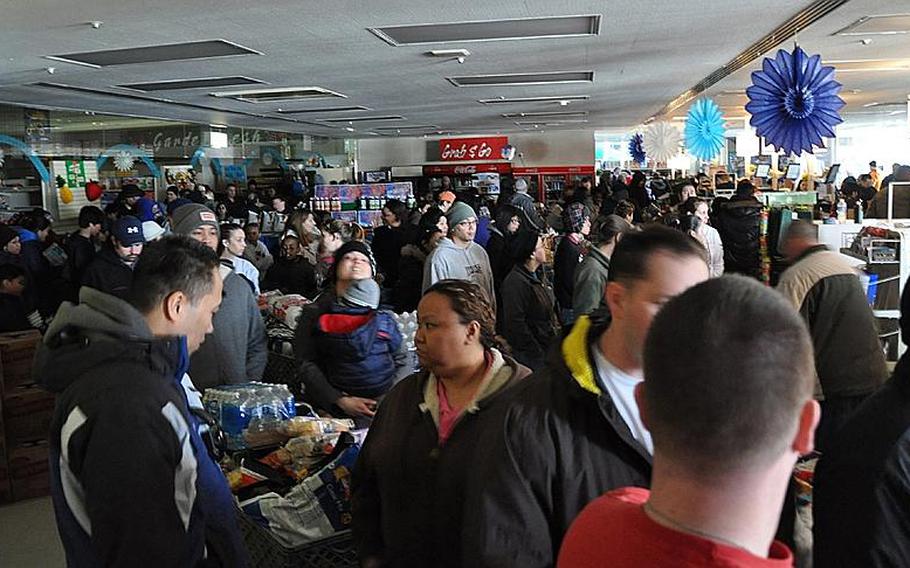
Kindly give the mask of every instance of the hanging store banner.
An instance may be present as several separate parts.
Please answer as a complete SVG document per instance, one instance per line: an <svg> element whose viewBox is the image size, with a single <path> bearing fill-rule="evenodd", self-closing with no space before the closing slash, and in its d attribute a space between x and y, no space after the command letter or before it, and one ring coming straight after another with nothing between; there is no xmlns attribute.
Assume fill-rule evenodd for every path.
<svg viewBox="0 0 910 568"><path fill-rule="evenodd" d="M493 137L449 138L439 140L440 160L445 161L459 161L492 160L501 159L502 149L508 145L508 136L495 136Z"/></svg>

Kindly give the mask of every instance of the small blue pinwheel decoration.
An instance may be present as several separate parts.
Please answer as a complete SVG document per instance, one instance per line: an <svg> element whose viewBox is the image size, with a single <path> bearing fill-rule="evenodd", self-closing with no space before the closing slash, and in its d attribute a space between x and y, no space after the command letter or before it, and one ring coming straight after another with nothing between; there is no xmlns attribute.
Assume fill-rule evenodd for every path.
<svg viewBox="0 0 910 568"><path fill-rule="evenodd" d="M629 144L629 152L632 158L636 163L643 164L646 162L646 154L643 145L643 139L642 134L636 133L631 137Z"/></svg>
<svg viewBox="0 0 910 568"><path fill-rule="evenodd" d="M709 99L700 99L693 104L688 113L686 124L684 131L686 143L690 153L701 160L710 160L714 158L720 153L725 141L725 134L724 119L720 109L716 103Z"/></svg>
<svg viewBox="0 0 910 568"><path fill-rule="evenodd" d="M821 65L821 55L809 56L797 45L791 54L780 49L774 59L764 58L762 70L751 73L753 85L746 90L750 101L745 108L752 116L749 124L755 127L758 135L766 138L767 143L779 150L799 155L803 150L812 154L813 146L824 147L823 137L835 137L833 127L842 122L838 112L846 103L837 95L843 86L834 79L835 68Z"/></svg>

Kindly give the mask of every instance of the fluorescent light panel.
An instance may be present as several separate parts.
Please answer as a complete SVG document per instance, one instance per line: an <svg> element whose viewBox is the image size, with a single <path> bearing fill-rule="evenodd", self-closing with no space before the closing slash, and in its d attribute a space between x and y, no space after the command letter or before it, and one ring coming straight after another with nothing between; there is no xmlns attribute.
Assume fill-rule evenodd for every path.
<svg viewBox="0 0 910 568"><path fill-rule="evenodd" d="M500 86L519 86L576 83L591 83L594 79L594 71L557 71L553 72L521 73L463 76L449 77L446 79L457 87Z"/></svg>
<svg viewBox="0 0 910 568"><path fill-rule="evenodd" d="M296 114L319 113L350 112L360 112L373 110L371 108L363 106L346 106L342 107L335 107L310 109L290 110L279 109L276 111L280 114Z"/></svg>
<svg viewBox="0 0 910 568"><path fill-rule="evenodd" d="M255 54L264 55L260 52L222 39L217 39L169 44L165 44L149 46L75 53L45 56L47 59L87 66L96 67L143 63L155 63L194 59L203 59Z"/></svg>
<svg viewBox="0 0 910 568"><path fill-rule="evenodd" d="M554 111L552 112L532 112L510 113L505 113L501 115L504 118L542 118L546 117L557 118L580 118L588 116L588 111Z"/></svg>
<svg viewBox="0 0 910 568"><path fill-rule="evenodd" d="M367 29L376 36L393 46L415 45L460 42L470 42L590 36L599 35L601 15L579 15L573 16L541 17L478 21L389 26Z"/></svg>
<svg viewBox="0 0 910 568"><path fill-rule="evenodd" d="M346 95L319 86L311 86L307 87L284 87L264 89L254 89L235 91L210 93L211 96L223 98L232 98L240 101L254 103L262 103L330 98L347 98Z"/></svg>
<svg viewBox="0 0 910 568"><path fill-rule="evenodd" d="M529 97L519 97L511 98L503 97L487 99L479 99L478 102L482 104L511 104L534 103L538 102L545 103L550 103L562 101L580 101L589 100L590 95L566 95L564 96L551 96Z"/></svg>
<svg viewBox="0 0 910 568"><path fill-rule="evenodd" d="M844 28L834 33L834 35L854 36L885 35L903 34L910 33L910 14L896 14L892 15L879 15L865 16L856 21Z"/></svg>
<svg viewBox="0 0 910 568"><path fill-rule="evenodd" d="M336 123L359 122L397 121L406 120L405 117L398 115L388 115L384 116L374 116L352 117L346 117L322 119L321 122Z"/></svg>
<svg viewBox="0 0 910 568"><path fill-rule="evenodd" d="M170 90L193 89L243 85L266 84L266 82L257 79L241 76L229 76L227 77L212 77L200 78L178 79L126 84L116 85L117 87L127 89L143 92L149 92Z"/></svg>

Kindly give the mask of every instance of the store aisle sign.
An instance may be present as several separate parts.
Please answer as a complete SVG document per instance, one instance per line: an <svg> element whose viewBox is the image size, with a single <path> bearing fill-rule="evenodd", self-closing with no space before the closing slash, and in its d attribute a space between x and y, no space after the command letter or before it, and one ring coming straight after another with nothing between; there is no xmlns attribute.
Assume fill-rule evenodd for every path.
<svg viewBox="0 0 910 568"><path fill-rule="evenodd" d="M439 140L440 160L445 161L495 160L501 159L502 150L508 143L508 137L502 136L495 137L452 138Z"/></svg>
<svg viewBox="0 0 910 568"><path fill-rule="evenodd" d="M85 171L85 162L81 161L73 161L65 160L65 166L67 185L71 188L80 188L84 187L88 180Z"/></svg>

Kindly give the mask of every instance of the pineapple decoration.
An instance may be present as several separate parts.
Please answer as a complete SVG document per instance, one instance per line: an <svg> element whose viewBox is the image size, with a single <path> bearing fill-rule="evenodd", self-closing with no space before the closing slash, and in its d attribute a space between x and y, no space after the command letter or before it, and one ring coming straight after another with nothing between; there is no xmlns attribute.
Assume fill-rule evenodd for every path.
<svg viewBox="0 0 910 568"><path fill-rule="evenodd" d="M65 204L68 204L72 202L74 198L72 190L68 186L66 180L61 176L56 176L56 184L58 188L60 200Z"/></svg>

